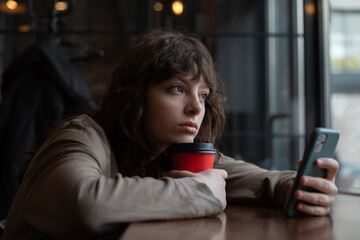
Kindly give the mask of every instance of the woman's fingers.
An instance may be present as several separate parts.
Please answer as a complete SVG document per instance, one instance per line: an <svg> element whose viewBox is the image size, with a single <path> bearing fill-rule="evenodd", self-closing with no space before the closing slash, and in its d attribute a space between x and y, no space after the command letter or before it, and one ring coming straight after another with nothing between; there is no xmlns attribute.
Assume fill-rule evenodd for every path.
<svg viewBox="0 0 360 240"><path fill-rule="evenodd" d="M314 205L321 206L326 208L331 206L333 204L334 200L335 199L333 195L329 195L321 193L313 192L308 192L300 190L297 190L295 193L296 198L312 205Z"/></svg>
<svg viewBox="0 0 360 240"><path fill-rule="evenodd" d="M318 159L317 163L318 165L328 169L328 178L313 177L309 176L305 176L301 177L300 182L303 186L310 187L315 189L320 192L311 192L302 190L298 190L294 193L296 198L302 201L301 203L297 204L297 209L300 211L310 215L318 216L322 216L327 215L335 199L335 195L337 194L338 190L334 182L336 173L339 167L330 159L328 159L323 161Z"/></svg>
<svg viewBox="0 0 360 240"><path fill-rule="evenodd" d="M330 207L317 206L305 204L303 203L298 203L296 207L297 209L298 210L309 215L318 216L323 216L327 215L330 211Z"/></svg>
<svg viewBox="0 0 360 240"><path fill-rule="evenodd" d="M320 193L312 192L308 192L299 190L295 192L295 196L300 200L304 201L305 202L298 203L296 207L297 209L298 210L309 215L318 216L324 216L328 214L332 205L334 201L334 196Z"/></svg>
<svg viewBox="0 0 360 240"><path fill-rule="evenodd" d="M329 158L321 158L316 160L316 166L320 168L327 169L327 174L326 179L333 181L334 180L337 173L339 169L339 163L335 159Z"/></svg>
<svg viewBox="0 0 360 240"><path fill-rule="evenodd" d="M192 177L196 176L196 174L188 171L178 170L170 170L172 171L163 172L162 175L163 177L180 178L188 177Z"/></svg>
<svg viewBox="0 0 360 240"><path fill-rule="evenodd" d="M315 189L322 193L330 195L334 195L333 196L337 194L338 190L336 186L332 181L322 178L318 177L304 176L300 178L300 183L305 186L314 188Z"/></svg>
<svg viewBox="0 0 360 240"><path fill-rule="evenodd" d="M198 173L188 172L190 171L178 170L174 170L163 172L162 175L164 177L180 178L189 177L196 177L200 175L205 176L210 175L215 173L219 175L224 179L226 179L228 175L226 171L222 169L209 169Z"/></svg>
<svg viewBox="0 0 360 240"><path fill-rule="evenodd" d="M226 179L228 176L228 174L225 170L221 169L216 169L216 172L224 179Z"/></svg>

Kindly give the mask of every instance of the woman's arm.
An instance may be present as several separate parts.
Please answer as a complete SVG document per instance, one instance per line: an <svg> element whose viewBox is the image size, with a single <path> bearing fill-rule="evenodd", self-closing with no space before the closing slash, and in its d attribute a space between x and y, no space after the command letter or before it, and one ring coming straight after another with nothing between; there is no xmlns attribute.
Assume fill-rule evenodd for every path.
<svg viewBox="0 0 360 240"><path fill-rule="evenodd" d="M282 206L284 205L296 174L294 171L270 171L259 167L253 164L247 163L241 160L236 160L221 154L216 160L214 166L214 167L226 170L228 174L226 181L227 202L231 204L241 203L256 204L262 204L278 206Z"/></svg>
<svg viewBox="0 0 360 240"><path fill-rule="evenodd" d="M111 152L106 142L98 131L81 123L73 121L58 129L40 150L32 161L26 174L21 188L25 193L23 213L28 223L38 229L57 235L61 235L79 229L94 232L100 232L116 228L117 224L127 222L150 220L173 219L199 217L217 214L223 210L221 201L215 197L207 185L189 178L178 179L168 178L159 179L134 177L124 177L119 173L112 175L114 162L111 156Z"/></svg>

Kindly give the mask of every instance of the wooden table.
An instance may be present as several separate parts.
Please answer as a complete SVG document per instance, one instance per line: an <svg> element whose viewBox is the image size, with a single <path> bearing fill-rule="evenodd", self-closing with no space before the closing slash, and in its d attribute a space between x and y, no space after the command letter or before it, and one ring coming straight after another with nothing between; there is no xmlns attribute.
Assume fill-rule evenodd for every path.
<svg viewBox="0 0 360 240"><path fill-rule="evenodd" d="M244 239L248 240L255 239L274 239L278 240L285 239L323 240L334 239L344 240L353 239L360 239L360 196L340 194L338 194L332 209L331 215L324 217L309 217L297 219L287 218L283 215L281 209L252 206L228 206L222 214L216 217L211 217L185 220L142 222L130 224L119 240L159 240L163 239L170 240L174 239L183 240L223 240L234 239L239 240Z"/></svg>

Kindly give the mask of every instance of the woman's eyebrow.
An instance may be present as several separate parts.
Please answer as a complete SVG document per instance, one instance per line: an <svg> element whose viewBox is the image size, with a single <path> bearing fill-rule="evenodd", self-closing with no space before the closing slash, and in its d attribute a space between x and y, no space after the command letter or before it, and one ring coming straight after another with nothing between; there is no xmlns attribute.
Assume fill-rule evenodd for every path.
<svg viewBox="0 0 360 240"><path fill-rule="evenodd" d="M196 83L200 83L200 84L199 88L203 90L210 90L210 88L205 80L201 82L201 79L197 79L193 77L189 78L191 77L188 75L179 75L175 77L175 79L179 80L185 84L190 85L195 85Z"/></svg>
<svg viewBox="0 0 360 240"><path fill-rule="evenodd" d="M190 78L189 75L178 75L174 77L184 82L188 82L190 83L194 81L194 78Z"/></svg>
<svg viewBox="0 0 360 240"><path fill-rule="evenodd" d="M205 81L201 82L200 87L202 89L209 89L210 91L210 88L207 82L204 80Z"/></svg>
<svg viewBox="0 0 360 240"><path fill-rule="evenodd" d="M206 84L205 86L200 86L200 89L205 90L209 90L210 92L210 86L209 88Z"/></svg>

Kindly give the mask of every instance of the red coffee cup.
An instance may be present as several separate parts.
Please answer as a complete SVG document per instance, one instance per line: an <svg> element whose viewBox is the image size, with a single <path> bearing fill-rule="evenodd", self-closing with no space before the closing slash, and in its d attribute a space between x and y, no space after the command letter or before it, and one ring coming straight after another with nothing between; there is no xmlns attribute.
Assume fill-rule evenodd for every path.
<svg viewBox="0 0 360 240"><path fill-rule="evenodd" d="M192 172L200 172L209 169L213 168L214 158L216 151L213 147L213 143L178 143L180 144L175 144L170 147L171 156L172 164L172 169L177 170L184 170Z"/></svg>

